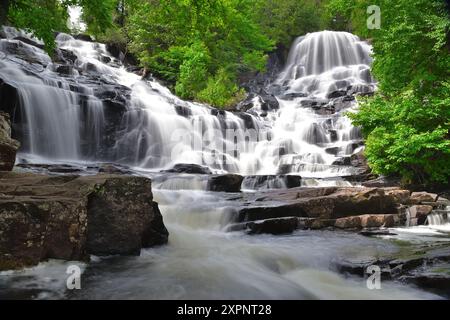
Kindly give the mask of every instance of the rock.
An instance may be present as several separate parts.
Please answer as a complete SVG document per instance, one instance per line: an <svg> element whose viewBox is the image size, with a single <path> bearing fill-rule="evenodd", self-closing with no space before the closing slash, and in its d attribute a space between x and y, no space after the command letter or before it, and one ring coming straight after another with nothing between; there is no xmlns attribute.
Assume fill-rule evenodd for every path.
<svg viewBox="0 0 450 320"><path fill-rule="evenodd" d="M396 226L395 222L394 215L389 215L379 214L377 215L368 215L354 216L342 218L337 219L334 226L341 229L352 229L373 228L378 228L383 227L387 228Z"/></svg>
<svg viewBox="0 0 450 320"><path fill-rule="evenodd" d="M180 105L175 105L175 109L178 115L188 118L189 117L192 115L192 111L189 107Z"/></svg>
<svg viewBox="0 0 450 320"><path fill-rule="evenodd" d="M164 170L160 172L177 173L200 174L212 174L211 170L207 167L195 164L189 164L179 163L181 164L176 164L172 169Z"/></svg>
<svg viewBox="0 0 450 320"><path fill-rule="evenodd" d="M280 98L284 100L293 100L297 98L300 98L307 97L307 94L299 92L290 92L292 93L287 93L282 95Z"/></svg>
<svg viewBox="0 0 450 320"><path fill-rule="evenodd" d="M410 199L412 204L419 204L423 202L436 202L438 197L438 195L433 193L421 192L413 192L411 195Z"/></svg>
<svg viewBox="0 0 450 320"><path fill-rule="evenodd" d="M391 177L380 176L378 178L362 182L362 185L368 187L394 187L400 185L400 180L399 178ZM409 199L409 195L408 193L408 197Z"/></svg>
<svg viewBox="0 0 450 320"><path fill-rule="evenodd" d="M274 95L267 94L260 97L261 99L261 109L264 111L268 111L275 110L279 109L279 103L277 99Z"/></svg>
<svg viewBox="0 0 450 320"><path fill-rule="evenodd" d="M387 235L392 236L396 236L397 234L392 232L388 230L378 229L367 229L360 232L359 233L359 234L367 237L378 236L385 236Z"/></svg>
<svg viewBox="0 0 450 320"><path fill-rule="evenodd" d="M426 221L428 215L432 212L433 208L432 206L426 205L414 205L409 208L410 219L415 222L413 225L424 225Z"/></svg>
<svg viewBox="0 0 450 320"><path fill-rule="evenodd" d="M251 222L246 225L249 230L249 234L261 234L266 233L275 235L293 233L292 232L297 229L298 221L296 217L288 217L284 218L274 219L269 219L258 221Z"/></svg>
<svg viewBox="0 0 450 320"><path fill-rule="evenodd" d="M410 195L411 194L409 190L403 190L395 188L391 189L385 189L385 193L390 196L394 197L394 198L397 203L405 205L409 203Z"/></svg>
<svg viewBox="0 0 450 320"><path fill-rule="evenodd" d="M328 130L329 134L330 134L330 138L331 142L335 142L338 141L338 135L337 130ZM327 150L331 149L335 149L339 150L339 148L337 147L332 148L334 147L330 148L328 148L327 147L326 152L329 153ZM334 153L336 155L337 153L338 152Z"/></svg>
<svg viewBox="0 0 450 320"><path fill-rule="evenodd" d="M352 164L350 158L351 157L341 157L339 158L332 163L332 165L345 166L350 166Z"/></svg>
<svg viewBox="0 0 450 320"><path fill-rule="evenodd" d="M338 91L334 91L328 94L327 97L328 99L332 99L342 97L348 94L347 93L345 90L336 90Z"/></svg>
<svg viewBox="0 0 450 320"><path fill-rule="evenodd" d="M375 89L373 85L368 85L361 84L357 85L352 85L347 87L347 95L353 95L357 94L362 95L373 95L375 91ZM369 72L368 79L369 81L367 82L371 82L371 80L370 72L368 69L367 72Z"/></svg>
<svg viewBox="0 0 450 320"><path fill-rule="evenodd" d="M340 150L340 148L338 147L329 147L325 149L325 152L329 154L336 155L337 155Z"/></svg>
<svg viewBox="0 0 450 320"><path fill-rule="evenodd" d="M116 174L131 174L131 170L128 169L128 167L125 167L121 165L113 164L102 164L99 169L98 171L99 173Z"/></svg>
<svg viewBox="0 0 450 320"><path fill-rule="evenodd" d="M2 172L0 176L0 232L0 270L21 268L25 266L31 266L47 259L84 260L91 254L100 255L123 254L139 254L140 248L167 243L168 234L156 203L152 201L151 181L143 177L104 175L79 177L74 175L58 176L48 176L32 174Z"/></svg>
<svg viewBox="0 0 450 320"><path fill-rule="evenodd" d="M222 175L216 175L211 177L208 181L207 190L211 191L222 192L240 192L242 182L244 178L242 176L235 174L226 174Z"/></svg>
<svg viewBox="0 0 450 320"><path fill-rule="evenodd" d="M31 40L31 39L20 36L13 38L13 40L18 40L25 43L38 48L40 49L44 49L45 46L42 44L40 44L35 41Z"/></svg>
<svg viewBox="0 0 450 320"><path fill-rule="evenodd" d="M89 42L93 42L93 40L91 36L86 34L78 34L73 36L75 39Z"/></svg>
<svg viewBox="0 0 450 320"><path fill-rule="evenodd" d="M64 75L69 75L73 74L73 67L69 65L61 65L56 68L56 72L57 72Z"/></svg>
<svg viewBox="0 0 450 320"><path fill-rule="evenodd" d="M242 185L244 189L254 190L269 189L278 189L293 188L300 187L302 179L301 176L295 175L285 175L254 175L246 176L243 181Z"/></svg>
<svg viewBox="0 0 450 320"><path fill-rule="evenodd" d="M16 157L16 153L20 145L19 142L11 138L11 130L9 114L0 111L0 171L11 171L14 166Z"/></svg>

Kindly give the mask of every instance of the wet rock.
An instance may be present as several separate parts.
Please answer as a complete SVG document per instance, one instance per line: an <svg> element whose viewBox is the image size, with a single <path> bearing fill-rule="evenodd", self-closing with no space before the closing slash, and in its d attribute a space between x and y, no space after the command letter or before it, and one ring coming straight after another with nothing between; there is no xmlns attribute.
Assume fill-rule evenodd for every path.
<svg viewBox="0 0 450 320"><path fill-rule="evenodd" d="M295 175L253 175L244 177L243 187L253 190L266 189L274 189L293 188L300 187L302 179L301 176Z"/></svg>
<svg viewBox="0 0 450 320"><path fill-rule="evenodd" d="M212 174L211 170L207 167L196 164L189 164L179 163L181 164L176 164L172 169L164 170L160 172L177 173L198 174Z"/></svg>
<svg viewBox="0 0 450 320"><path fill-rule="evenodd" d="M35 41L31 40L31 39L20 36L13 38L13 40L17 40L25 43L38 48L40 49L44 49L44 45L42 44L40 44Z"/></svg>
<svg viewBox="0 0 450 320"><path fill-rule="evenodd" d="M375 229L365 229L367 230L360 231L359 234L367 237L378 236L393 236L397 235L397 234L390 231L391 230Z"/></svg>
<svg viewBox="0 0 450 320"><path fill-rule="evenodd" d="M362 185L368 187L394 187L400 185L400 178L390 177L381 176L374 179L367 181L362 182ZM409 199L409 194L408 197Z"/></svg>
<svg viewBox="0 0 450 320"><path fill-rule="evenodd" d="M329 134L330 134L330 138L331 142L335 142L338 141L338 134L336 130L328 130ZM335 148L339 150L339 148L335 147ZM329 149L334 149L332 148L326 148ZM334 153L334 154L338 154L336 153L338 152ZM327 149L326 152L328 152Z"/></svg>
<svg viewBox="0 0 450 320"><path fill-rule="evenodd" d="M414 225L424 225L427 219L427 216L432 212L433 208L432 206L426 205L414 205L409 208L410 218L413 226Z"/></svg>
<svg viewBox="0 0 450 320"><path fill-rule="evenodd" d="M276 235L283 234L287 234L291 233L297 229L298 223L298 219L295 217L288 217L284 218L274 219L269 219L258 221L251 222L246 225L249 230L248 233L251 234L271 234Z"/></svg>
<svg viewBox="0 0 450 320"><path fill-rule="evenodd" d="M276 193L272 190L270 195L266 195L258 198L250 206L241 208L238 214L239 221L248 221L291 216L325 219L336 219L353 216L370 215L381 215L385 219L391 219L382 215L398 214L398 208L399 204L396 199L392 194L386 194L383 189L375 188L317 188L313 191L309 188L295 188ZM364 227L383 225L386 221L368 217L364 217L360 224Z"/></svg>
<svg viewBox="0 0 450 320"><path fill-rule="evenodd" d="M79 177L74 175L56 176L49 176L20 173L4 173L0 174L0 232L0 270L21 268L25 266L31 266L48 259L85 260L91 254L100 255L123 254L139 254L140 248L167 243L168 234L157 206L152 200L151 182L148 178L139 177L104 175Z"/></svg>
<svg viewBox="0 0 450 320"><path fill-rule="evenodd" d="M73 67L69 65L61 65L56 68L56 72L57 72L64 75L71 75L73 72Z"/></svg>
<svg viewBox="0 0 450 320"><path fill-rule="evenodd" d="M211 191L222 192L240 192L242 182L244 178L242 176L235 174L226 174L213 176L208 180L207 190Z"/></svg>
<svg viewBox="0 0 450 320"><path fill-rule="evenodd" d="M269 94L265 94L265 95L260 96L261 104L261 109L264 111L268 111L275 110L279 109L279 103L277 99L274 95Z"/></svg>
<svg viewBox="0 0 450 320"><path fill-rule="evenodd" d="M390 214L390 215L379 214L377 215L368 215L354 216L343 218L337 219L334 226L340 229L351 229L374 228L378 228L382 227L387 228L394 227L396 224L396 220L399 221L399 218L394 215Z"/></svg>
<svg viewBox="0 0 450 320"><path fill-rule="evenodd" d="M351 161L350 157L342 157L338 159L333 162L332 165L345 166L350 166L352 164Z"/></svg>
<svg viewBox="0 0 450 320"><path fill-rule="evenodd" d="M334 155L337 155L340 150L340 148L338 147L328 147L330 148L326 148L325 151L326 153Z"/></svg>
<svg viewBox="0 0 450 320"><path fill-rule="evenodd" d="M425 192L413 192L411 195L410 199L412 204L419 204L423 202L434 202L437 200L438 196L437 194Z"/></svg>
<svg viewBox="0 0 450 320"><path fill-rule="evenodd" d="M102 164L99 168L98 172L100 173L113 174L130 174L133 172L127 167L125 167L121 165L113 164Z"/></svg>
<svg viewBox="0 0 450 320"><path fill-rule="evenodd" d="M402 190L397 188L393 188L391 189L387 188L386 190L385 188L385 193L390 196L394 197L394 198L397 203L405 205L409 203L410 193L410 191L408 190Z"/></svg>
<svg viewBox="0 0 450 320"><path fill-rule="evenodd" d="M94 41L90 35L84 34L78 34L73 36L75 39L89 42L93 42Z"/></svg>
<svg viewBox="0 0 450 320"><path fill-rule="evenodd" d="M368 85L360 84L358 85L354 85L347 87L347 94L349 95L353 95L357 94L362 95L373 95L375 91L375 89L373 85Z"/></svg>
<svg viewBox="0 0 450 320"><path fill-rule="evenodd" d="M16 157L16 153L20 145L19 142L11 138L11 130L9 114L0 111L0 171L11 171L14 166Z"/></svg>

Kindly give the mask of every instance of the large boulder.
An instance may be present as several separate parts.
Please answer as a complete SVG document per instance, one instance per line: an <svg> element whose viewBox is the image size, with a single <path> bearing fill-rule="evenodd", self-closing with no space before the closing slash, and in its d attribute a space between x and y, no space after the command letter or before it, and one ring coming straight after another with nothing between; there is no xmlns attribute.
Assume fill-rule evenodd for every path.
<svg viewBox="0 0 450 320"><path fill-rule="evenodd" d="M9 114L0 111L0 171L11 171L15 163L16 153L20 145L19 142L11 138L11 130Z"/></svg>
<svg viewBox="0 0 450 320"><path fill-rule="evenodd" d="M207 190L211 191L222 192L240 192L242 182L244 178L242 176L235 174L225 174L221 175L215 175L210 178L207 185Z"/></svg>
<svg viewBox="0 0 450 320"><path fill-rule="evenodd" d="M69 260L86 260L90 254L99 255L121 254L130 255L139 254L141 248L164 244L169 238L157 205L152 199L151 181L143 177L101 175L80 177L75 175L55 176L2 172L0 178L0 270L13 269L35 265L41 261L51 258Z"/></svg>

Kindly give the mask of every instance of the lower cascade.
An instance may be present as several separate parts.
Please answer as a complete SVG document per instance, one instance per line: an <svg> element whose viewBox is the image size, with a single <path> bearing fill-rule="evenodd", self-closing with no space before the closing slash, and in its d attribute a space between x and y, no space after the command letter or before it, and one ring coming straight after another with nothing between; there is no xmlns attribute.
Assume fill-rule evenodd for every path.
<svg viewBox="0 0 450 320"><path fill-rule="evenodd" d="M0 134L11 131L10 148L19 149L13 172L0 171L0 226L10 228L0 243L0 298L15 296L28 299L347 299L437 299L449 297L449 276L438 272L448 267L449 201L439 194L404 190L380 178L373 180L363 155L364 145L360 128L353 126L346 113L357 112L359 96L372 95L378 87L371 75L371 46L351 33L328 31L311 33L295 39L283 69L275 79L230 110L220 110L208 105L182 100L161 83L138 68L126 65L103 44L79 39L63 32L56 35L56 55L51 59L43 49L43 43L27 34L10 27L3 27L0 36ZM82 271L82 290L66 291L66 269L75 263ZM382 268L383 290L369 290L367 286L368 267L374 265ZM18 270L14 260L2 259L4 243L17 251L25 269ZM29 235L41 241L21 241ZM442 283L423 281L425 275ZM7 215L11 207L21 215ZM12 228L9 218L23 228ZM47 230L61 232L53 238Z"/></svg>

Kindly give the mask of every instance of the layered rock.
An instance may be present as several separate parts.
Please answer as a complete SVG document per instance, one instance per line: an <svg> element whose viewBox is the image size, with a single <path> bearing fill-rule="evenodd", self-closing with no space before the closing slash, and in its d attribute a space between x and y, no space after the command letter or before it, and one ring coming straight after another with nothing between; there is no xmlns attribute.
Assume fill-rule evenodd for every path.
<svg viewBox="0 0 450 320"><path fill-rule="evenodd" d="M132 255L139 254L141 248L164 244L168 239L168 233L165 227L157 203L152 201L151 182L148 178L127 176L105 175L87 176L83 177L71 175L49 177L41 175L18 173L0 173L0 270L20 268L26 266L31 266L49 258L69 260L86 260L90 254L99 255L108 255L117 254Z"/></svg>
<svg viewBox="0 0 450 320"><path fill-rule="evenodd" d="M211 191L224 192L240 192L242 182L244 178L242 176L235 174L226 174L222 175L213 175L208 181L207 186L207 190Z"/></svg>
<svg viewBox="0 0 450 320"><path fill-rule="evenodd" d="M14 165L15 161L16 153L20 145L19 142L11 138L11 130L9 114L0 111L0 171L11 171Z"/></svg>

